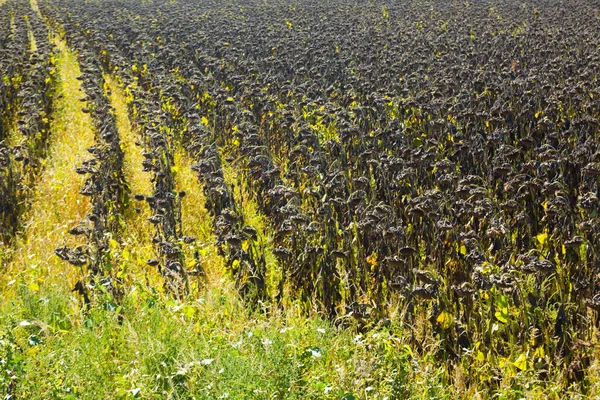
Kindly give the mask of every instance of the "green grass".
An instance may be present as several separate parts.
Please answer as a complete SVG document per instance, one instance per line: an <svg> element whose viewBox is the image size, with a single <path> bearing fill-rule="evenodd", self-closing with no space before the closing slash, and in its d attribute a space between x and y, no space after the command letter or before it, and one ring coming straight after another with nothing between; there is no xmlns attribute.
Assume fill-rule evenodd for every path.
<svg viewBox="0 0 600 400"><path fill-rule="evenodd" d="M107 399L114 398L131 398L137 393L138 398L206 398L259 399L280 398L298 399L315 398L339 398L348 392L359 398L381 398L384 393L392 394L394 379L399 383L410 378L410 353L398 338L394 338L385 330L371 332L366 336L359 336L351 329L338 332L328 323L317 318L309 319L246 313L242 303L232 296L232 288L226 284L207 290L195 300L182 303L174 303L155 293L138 288L129 293L123 306L124 322L119 323L116 312L102 307L93 308L88 315L73 314L73 299L60 292L32 292L26 287L20 287L20 301L13 304L10 311L3 309L1 324L3 332L2 349L12 346L21 349L11 362L18 375L18 396L31 399L56 398Z"/></svg>
<svg viewBox="0 0 600 400"><path fill-rule="evenodd" d="M453 373L456 384L447 385L448 371L433 359L434 347L419 356L413 352L400 326L376 327L361 335L354 324L342 330L317 317L305 317L291 313L284 316L276 312L249 312L235 295L231 283L223 280L205 287L200 294L183 302L176 302L141 285L131 287L120 310L113 310L110 303L100 301L86 315L77 309L78 300L61 290L52 287L33 291L25 286L18 287L19 299L2 305L0 321L0 350L4 371L11 369L17 378L17 398L36 399L104 399L127 398L160 399L341 399L389 399L420 398L424 399L487 398L473 389L465 390L465 370L457 369ZM499 398L509 399L562 398L569 392L553 392L552 382L544 388L528 372L516 372L507 364L498 371L502 376L498 390ZM125 316L121 323L119 315Z"/></svg>
<svg viewBox="0 0 600 400"><path fill-rule="evenodd" d="M186 193L181 205L183 235L197 238L194 243L183 247L188 269L201 269L207 275L203 278L210 280L218 280L222 278L224 271L224 259L219 255L215 244L216 238L213 232L212 218L205 206L206 200L203 191L203 187L199 181L197 175L191 168L192 163L189 157L182 149L178 149L174 156L175 167L174 171L177 191L182 191ZM198 276L190 278L192 290L200 288L203 284L204 279ZM194 252L198 253L198 260L194 259ZM199 266L193 265L197 262Z"/></svg>
<svg viewBox="0 0 600 400"><path fill-rule="evenodd" d="M32 52L36 52L37 50L37 45L36 40L31 27L31 24L28 18L26 18L26 21L28 33L28 37L30 44L28 49Z"/></svg>
<svg viewBox="0 0 600 400"><path fill-rule="evenodd" d="M67 230L84 218L90 208L89 201L78 193L85 178L75 173L75 168L91 155L84 150L95 142L89 116L81 111L82 104L77 100L84 96L76 79L80 72L75 55L67 49L63 41L54 39L59 51L55 61L56 68L53 73L57 75L57 85L55 89L56 109L51 124L51 138L48 158L44 162L43 171L35 187L29 190L32 194L31 204L24 218L25 222L23 230L10 248L4 247L0 253L4 255L2 260L3 270L0 276L0 291L5 299L10 299L15 296L11 286L22 283L35 287L46 285L57 285L70 289L70 283L75 281L73 267L68 266L54 255L54 249L62 245L76 246L82 241L67 234Z"/></svg>
<svg viewBox="0 0 600 400"><path fill-rule="evenodd" d="M240 212L244 220L244 224L253 227L257 232L257 237L258 249L264 252L266 264L266 281L267 293L272 295L277 293L278 284L282 277L282 269L272 252L273 248L273 241L274 233L271 226L269 225L268 218L260 212L258 203L252 198L247 184L246 179L239 179L239 175L236 171L234 163L227 162L222 155L221 160L225 183L229 186L233 188L233 195L236 202L241 209Z"/></svg>
<svg viewBox="0 0 600 400"><path fill-rule="evenodd" d="M37 15L41 18L43 18L39 8L37 0L30 0L31 7L33 11L37 13ZM1 1L3 0L0 0Z"/></svg>
<svg viewBox="0 0 600 400"><path fill-rule="evenodd" d="M126 182L128 186L130 195L124 217L125 229L123 229L124 234L116 245L114 249L118 254L121 261L122 279L131 286L134 282L144 282L151 286L160 287L160 277L157 270L146 267L146 260L155 257L154 247L151 242L153 231L152 227L146 220L151 214L144 202L136 202L132 195L137 194L151 195L152 191L151 174L142 171L142 162L144 149L136 144L138 140L138 133L131 125L127 111L126 96L123 89L113 77L105 75L105 89L108 95L115 114L117 127L121 141L120 145L124 153L124 173Z"/></svg>

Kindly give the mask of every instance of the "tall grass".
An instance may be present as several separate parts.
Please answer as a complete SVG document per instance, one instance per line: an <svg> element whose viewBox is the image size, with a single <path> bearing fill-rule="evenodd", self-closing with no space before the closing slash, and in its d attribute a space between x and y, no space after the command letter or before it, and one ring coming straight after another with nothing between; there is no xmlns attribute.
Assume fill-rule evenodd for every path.
<svg viewBox="0 0 600 400"><path fill-rule="evenodd" d="M84 160L90 156L85 150L95 142L89 116L81 111L82 104L77 100L83 96L79 83L75 78L81 74L74 53L69 51L62 40L54 38L58 51L55 62L58 79L54 95L55 99L55 111L51 125L52 136L49 151L39 182L36 183L30 209L26 212L24 228L11 248L5 248L3 252L4 271L0 277L0 288L5 299L15 297L12 287L24 284L37 290L43 286L59 286L67 289L74 279L71 269L65 266L54 254L54 248L64 244L75 245L79 244L79 239L66 235L67 230L83 218L89 210L89 201L78 193L84 178L76 174L75 169Z"/></svg>

